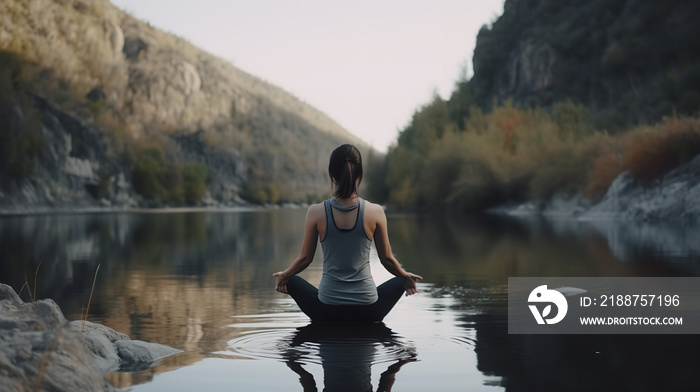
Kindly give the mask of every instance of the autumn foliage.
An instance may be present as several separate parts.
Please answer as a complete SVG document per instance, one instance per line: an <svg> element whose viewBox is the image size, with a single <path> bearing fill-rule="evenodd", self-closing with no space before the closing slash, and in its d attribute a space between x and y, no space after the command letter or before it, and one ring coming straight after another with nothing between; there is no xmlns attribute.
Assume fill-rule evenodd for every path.
<svg viewBox="0 0 700 392"><path fill-rule="evenodd" d="M535 200L545 201L554 196L596 198L602 196L616 177L626 170L643 181L656 179L700 153L700 118L669 118L653 126L641 126L611 135L604 130L593 129L588 121L586 108L569 101L558 103L548 110L539 108L525 109L517 108L509 100L486 114L473 106L462 128L450 121L447 103L436 96L432 102L418 110L387 155L387 174L383 185L390 204L408 209L464 211L478 210L505 203Z"/></svg>

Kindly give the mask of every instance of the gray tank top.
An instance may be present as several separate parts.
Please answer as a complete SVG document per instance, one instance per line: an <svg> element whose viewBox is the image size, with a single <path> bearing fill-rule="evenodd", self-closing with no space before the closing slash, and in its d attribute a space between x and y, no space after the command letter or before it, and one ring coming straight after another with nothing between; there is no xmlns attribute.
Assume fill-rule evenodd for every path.
<svg viewBox="0 0 700 392"><path fill-rule="evenodd" d="M318 297L321 302L332 305L362 305L375 303L378 298L376 287L370 271L369 257L372 241L366 234L364 227L364 199L359 199L358 213L354 228L345 230L338 228L335 223L332 212L332 207L341 210L349 210L337 204L333 199L324 201L326 217L326 232L321 244L323 252L323 275L319 287ZM336 204L331 207L332 202Z"/></svg>

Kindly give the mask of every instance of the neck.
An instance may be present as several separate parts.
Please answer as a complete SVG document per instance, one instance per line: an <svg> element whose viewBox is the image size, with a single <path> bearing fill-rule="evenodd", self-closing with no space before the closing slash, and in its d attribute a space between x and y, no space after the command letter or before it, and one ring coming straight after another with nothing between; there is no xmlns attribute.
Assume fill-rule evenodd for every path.
<svg viewBox="0 0 700 392"><path fill-rule="evenodd" d="M346 198L341 198L336 196L332 196L332 198L340 202L340 201L355 202L359 199L359 195L358 197L357 193L353 193L353 194Z"/></svg>
<svg viewBox="0 0 700 392"><path fill-rule="evenodd" d="M335 195L338 190L338 186L334 183L333 182L332 193L332 198L336 199L338 201L345 201L356 202L359 197L356 189L354 193L352 193L349 197L345 198L341 198L336 196Z"/></svg>
<svg viewBox="0 0 700 392"><path fill-rule="evenodd" d="M343 198L336 196L335 195L336 191L338 191L338 187L334 185L333 188L333 192L331 195L331 197L340 202L347 202L356 203L359 196L357 195L357 191L356 191L348 197Z"/></svg>

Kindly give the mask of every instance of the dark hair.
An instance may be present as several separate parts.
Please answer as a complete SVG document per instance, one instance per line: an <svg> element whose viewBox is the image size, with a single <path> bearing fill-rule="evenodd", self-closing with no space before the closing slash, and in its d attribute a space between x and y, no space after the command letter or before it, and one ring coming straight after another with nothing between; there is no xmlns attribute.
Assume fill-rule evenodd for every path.
<svg viewBox="0 0 700 392"><path fill-rule="evenodd" d="M329 161L329 166L328 170L332 181L337 185L337 189L333 196L340 198L347 198L357 191L357 186L361 182L363 173L361 154L357 148L350 144L345 144L336 148L331 154Z"/></svg>

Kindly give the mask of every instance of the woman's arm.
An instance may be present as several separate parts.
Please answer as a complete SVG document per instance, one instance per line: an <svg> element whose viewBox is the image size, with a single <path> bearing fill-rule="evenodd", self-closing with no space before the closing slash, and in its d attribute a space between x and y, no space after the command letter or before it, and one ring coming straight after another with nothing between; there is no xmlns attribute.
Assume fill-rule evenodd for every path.
<svg viewBox="0 0 700 392"><path fill-rule="evenodd" d="M415 282L423 279L421 276L405 271L400 265L393 255L389 241L386 215L381 207L377 205L372 205L370 212L373 220L376 224L374 231L374 240L380 261L387 270L394 275L403 279L406 291L406 295L410 295L418 293Z"/></svg>
<svg viewBox="0 0 700 392"><path fill-rule="evenodd" d="M313 260L317 246L318 234L318 225L319 219L325 219L325 212L321 204L311 205L307 212L304 225L304 237L300 254L291 264L286 270L274 273L273 275L276 279L276 290L283 293L287 293L287 283L290 277L299 273L306 269Z"/></svg>

